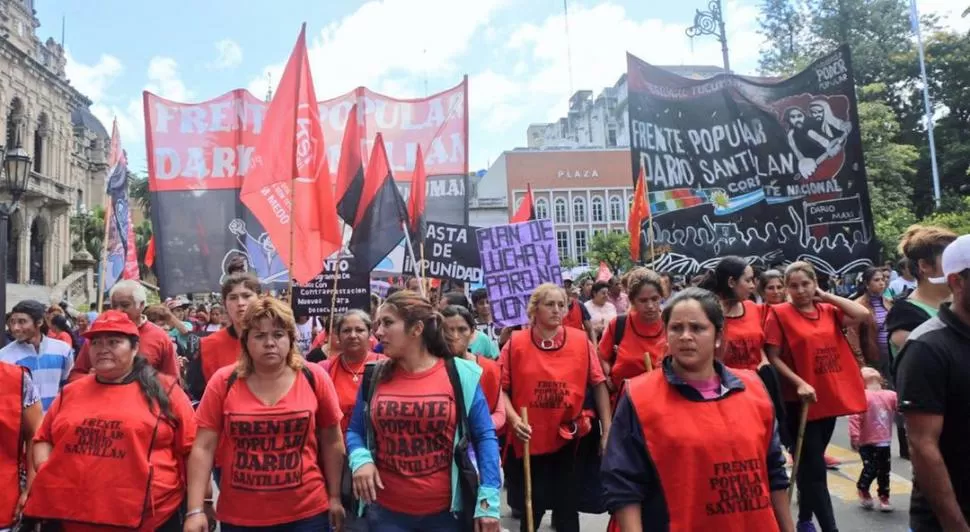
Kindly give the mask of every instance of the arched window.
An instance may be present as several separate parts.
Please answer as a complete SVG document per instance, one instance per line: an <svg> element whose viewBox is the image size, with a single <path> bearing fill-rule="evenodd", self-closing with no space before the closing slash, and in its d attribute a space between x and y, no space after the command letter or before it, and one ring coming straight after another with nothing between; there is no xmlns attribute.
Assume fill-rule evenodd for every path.
<svg viewBox="0 0 970 532"><path fill-rule="evenodd" d="M536 200L535 206L535 210L537 219L549 219L548 203L545 198L540 198Z"/></svg>
<svg viewBox="0 0 970 532"><path fill-rule="evenodd" d="M604 207L604 203L602 197L598 196L594 196L591 201L591 218L593 222L601 222L605 221Z"/></svg>
<svg viewBox="0 0 970 532"><path fill-rule="evenodd" d="M554 202L555 220L556 223L568 223L568 210L565 198L561 198L556 198Z"/></svg>
<svg viewBox="0 0 970 532"><path fill-rule="evenodd" d="M573 198L573 222L586 222L586 203L584 198L580 197Z"/></svg>
<svg viewBox="0 0 970 532"><path fill-rule="evenodd" d="M614 195L610 197L610 215L611 221L623 221L624 217L624 212L622 200L620 196Z"/></svg>

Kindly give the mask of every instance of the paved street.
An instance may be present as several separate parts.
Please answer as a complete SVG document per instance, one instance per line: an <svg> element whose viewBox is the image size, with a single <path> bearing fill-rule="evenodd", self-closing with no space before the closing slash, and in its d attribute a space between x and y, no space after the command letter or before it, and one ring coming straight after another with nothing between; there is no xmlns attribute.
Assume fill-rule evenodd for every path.
<svg viewBox="0 0 970 532"><path fill-rule="evenodd" d="M837 522L841 531L854 532L906 532L908 528L908 512L911 489L912 470L909 462L898 458L898 442L893 441L893 473L891 479L892 504L897 508L892 514L864 510L857 503L855 484L862 468L858 454L852 451L849 443L847 418L842 418L838 422L833 440L828 449L828 454L844 461L837 471L829 471L828 482L835 509ZM598 532L605 530L608 522L608 515L581 515L581 527L583 531ZM510 518L506 514L503 520L503 526L513 532L518 532L519 522ZM548 513L540 531L551 531ZM874 483L871 491L875 496L876 488ZM798 512L793 503L793 512Z"/></svg>

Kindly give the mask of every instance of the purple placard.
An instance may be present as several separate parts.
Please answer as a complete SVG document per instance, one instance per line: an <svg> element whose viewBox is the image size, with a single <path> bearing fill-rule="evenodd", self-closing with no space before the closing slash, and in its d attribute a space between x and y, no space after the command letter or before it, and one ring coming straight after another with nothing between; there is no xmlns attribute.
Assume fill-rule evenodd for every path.
<svg viewBox="0 0 970 532"><path fill-rule="evenodd" d="M561 270L552 223L547 219L477 229L478 244L484 283L487 289L494 322L499 326L512 326L526 324L528 320L527 311L529 298L536 288L543 283L561 284Z"/></svg>

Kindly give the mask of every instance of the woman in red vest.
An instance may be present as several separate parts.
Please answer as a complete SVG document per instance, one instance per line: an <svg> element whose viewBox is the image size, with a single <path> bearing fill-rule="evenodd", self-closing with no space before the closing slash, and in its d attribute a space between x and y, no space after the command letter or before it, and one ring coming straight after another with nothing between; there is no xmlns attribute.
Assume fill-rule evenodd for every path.
<svg viewBox="0 0 970 532"><path fill-rule="evenodd" d="M387 358L371 351L370 337L372 324L369 314L361 310L353 309L337 318L334 327L339 339L340 353L319 363L332 379L337 395L343 417L341 421L341 430L346 432L355 403L365 367L368 363Z"/></svg>
<svg viewBox="0 0 970 532"><path fill-rule="evenodd" d="M196 415L199 430L188 465L188 498L185 532L206 532L208 524L203 505L215 455L218 450L223 471L217 510L223 532L269 529L282 532L302 532L326 530L329 525L341 528L344 512L340 499L340 483L345 454L340 426L341 412L332 381L320 365L305 363L297 348L296 324L289 305L268 296L251 303L240 325L241 354L236 365L220 368L210 380Z"/></svg>
<svg viewBox="0 0 970 532"><path fill-rule="evenodd" d="M185 495L184 465L196 433L191 404L174 377L156 373L146 359L136 355L140 328L122 311L110 310L101 314L85 334L94 373L82 377L64 387L45 416L32 450L36 475L28 496L24 514L32 520L59 523L65 532L92 532L118 527L131 530L175 532L183 530L179 510Z"/></svg>
<svg viewBox="0 0 970 532"><path fill-rule="evenodd" d="M759 282L758 291L764 305L774 305L784 303L787 297L787 294L784 283L784 274L778 270L773 269L763 272L759 278Z"/></svg>
<svg viewBox="0 0 970 532"><path fill-rule="evenodd" d="M782 390L786 403L789 433L797 439L799 414L803 404L808 406L808 422L804 430L804 442L796 481L800 492L799 523L810 523L814 514L823 532L838 530L827 485L827 475L824 452L832 436L837 417L867 411L863 382L851 349L842 330L869 320L869 311L863 306L850 300L827 293L818 288L814 269L809 263L798 261L786 267L785 280L791 302L772 306L765 326L767 356L782 378Z"/></svg>
<svg viewBox="0 0 970 532"><path fill-rule="evenodd" d="M253 273L241 272L229 275L222 284L221 292L231 326L221 329L201 339L198 356L190 364L187 381L190 395L197 400L201 399L207 383L220 368L237 363L242 347L238 336L242 328L242 321L249 306L255 302L261 293L261 286L258 279Z"/></svg>
<svg viewBox="0 0 970 532"><path fill-rule="evenodd" d="M19 520L34 473L30 460L30 453L23 453L24 449L34 436L41 424L43 415L40 398L34 386L29 369L12 364L0 363L0 530L10 528ZM27 472L26 484L22 485L20 473L25 468Z"/></svg>
<svg viewBox="0 0 970 532"><path fill-rule="evenodd" d="M506 418L505 405L500 396L500 370L498 362L472 353L469 348L471 342L476 336L475 319L467 308L455 305L451 305L442 310L445 335L452 353L477 364L482 367L482 375L480 383L491 413L491 418L497 434L504 433Z"/></svg>
<svg viewBox="0 0 970 532"><path fill-rule="evenodd" d="M524 508L523 471L522 459L525 441L530 441L534 525L538 527L545 512L550 509L557 515L557 532L575 532L579 530L577 504L580 487L576 480L575 452L580 439L591 431L597 414L602 427L601 448L605 447L611 419L608 388L596 350L582 330L563 326L563 319L567 306L565 290L548 282L539 286L533 293L528 304L529 328L515 332L501 352L502 394L506 404L507 423L514 456L508 456L508 479L510 504L514 507ZM584 410L583 406L587 393L593 393L597 413ZM520 416L522 407L528 407L529 425ZM523 518L520 531L527 532L527 523Z"/></svg>
<svg viewBox="0 0 970 532"><path fill-rule="evenodd" d="M633 378L619 401L601 471L608 506L620 531L628 532L646 530L744 532L793 532L787 492L788 482L771 401L754 371L729 369L714 357L723 335L724 318L718 298L704 289L688 288L675 295L663 311L670 355L662 361L662 369Z"/></svg>
<svg viewBox="0 0 970 532"><path fill-rule="evenodd" d="M667 350L666 336L661 318L662 286L661 277L651 270L644 268L637 268L626 274L627 290L632 309L628 315L621 315L611 321L607 327L599 343L599 356L605 364L604 371L611 377L609 382L612 393L618 391L624 381L646 372L646 358L649 357L652 369L658 367Z"/></svg>

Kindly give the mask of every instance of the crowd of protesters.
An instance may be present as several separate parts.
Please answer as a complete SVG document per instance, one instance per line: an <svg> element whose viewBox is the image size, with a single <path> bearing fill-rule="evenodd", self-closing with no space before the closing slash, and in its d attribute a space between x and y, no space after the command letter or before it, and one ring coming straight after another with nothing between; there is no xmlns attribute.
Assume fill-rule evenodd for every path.
<svg viewBox="0 0 970 532"><path fill-rule="evenodd" d="M914 531L966 530L970 509L970 357L970 239L936 227L913 226L900 241L901 262L838 279L827 279L806 261L760 270L738 257L723 257L714 269L687 279L638 267L619 275L540 285L530 296L527 325L500 328L494 321L486 290L437 290L412 278L331 321L298 314L244 270L227 274L218 296L199 303L180 296L152 305L142 284L124 280L112 286L101 314L27 300L17 303L6 316L7 345L0 350L0 529L86 531L113 529L203 532L220 523L222 531L498 531L503 498L525 532L537 529L547 514L558 532L578 532L580 513L612 513L611 530L722 530L837 531L826 471L834 462L824 455L839 417L849 417L851 443L864 464L857 486L860 506L890 512L890 449L896 424L902 454L912 459L915 479L909 520ZM791 514L786 463L797 453L798 511Z"/></svg>

